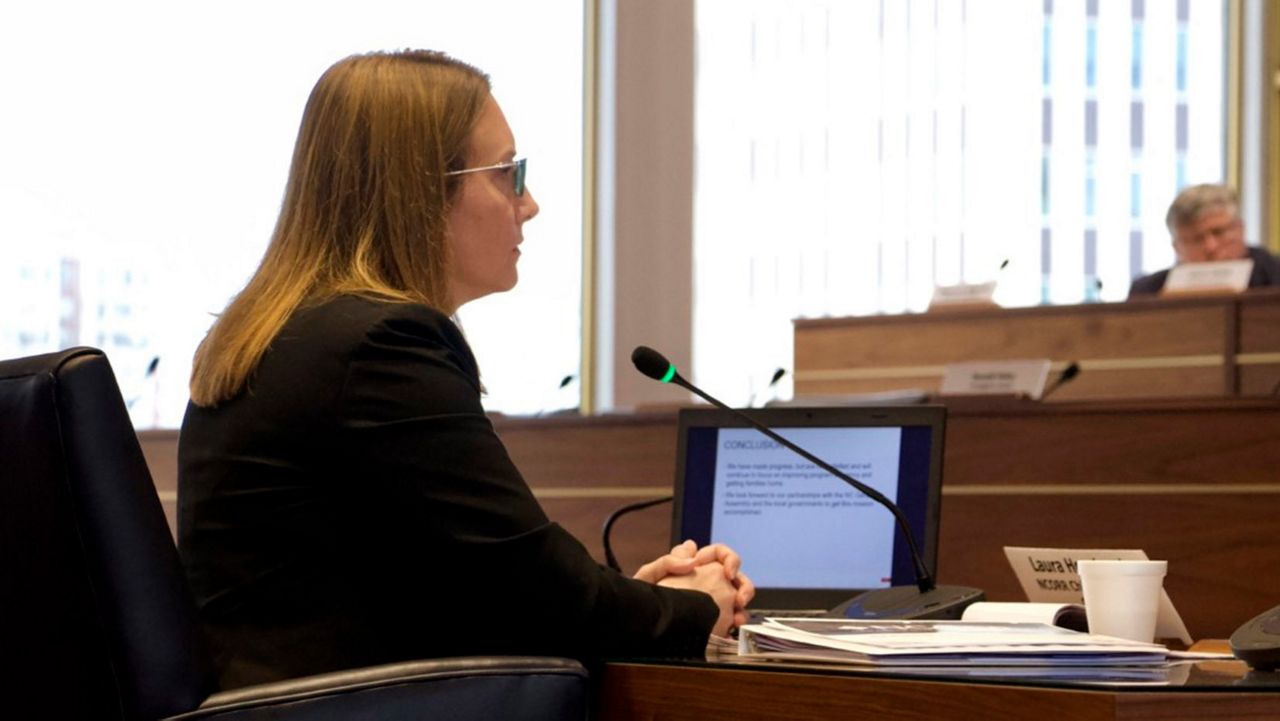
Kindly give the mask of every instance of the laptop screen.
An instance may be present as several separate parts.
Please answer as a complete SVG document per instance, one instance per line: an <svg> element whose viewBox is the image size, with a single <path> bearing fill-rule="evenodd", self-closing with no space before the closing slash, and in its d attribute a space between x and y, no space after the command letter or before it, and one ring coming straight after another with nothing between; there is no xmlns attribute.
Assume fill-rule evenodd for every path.
<svg viewBox="0 0 1280 721"><path fill-rule="evenodd" d="M721 409L685 409L680 412L672 544L691 538L699 544L726 543L738 551L758 592L753 607L776 609L829 608L863 590L916 583L910 553L890 510ZM745 411L756 421L896 502L905 514L930 574L935 573L945 409L940 406L906 406L902 407L770 408Z"/></svg>

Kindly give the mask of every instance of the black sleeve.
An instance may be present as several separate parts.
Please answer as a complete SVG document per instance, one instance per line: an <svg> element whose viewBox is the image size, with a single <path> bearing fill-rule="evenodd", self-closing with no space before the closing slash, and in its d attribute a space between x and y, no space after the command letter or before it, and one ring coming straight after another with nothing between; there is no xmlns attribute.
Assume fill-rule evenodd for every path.
<svg viewBox="0 0 1280 721"><path fill-rule="evenodd" d="M1159 293L1163 287L1168 274L1168 270L1164 270L1134 279L1131 284L1128 296L1129 299L1154 295Z"/></svg>
<svg viewBox="0 0 1280 721"><path fill-rule="evenodd" d="M421 583L405 585L418 608L432 608L437 621L454 619L467 630L455 640L448 629L423 629L437 649L454 645L468 653L542 653L590 659L619 655L661 655L700 656L719 611L707 594L668 589L628 579L595 563L582 545L559 526L550 522L510 459L481 406L479 382L470 350L456 327L446 317L422 306L393 306L351 356L340 401L342 447L348 449L345 463L360 484L372 484L365 495L389 504L384 543L399 549L380 572L420 574Z"/></svg>
<svg viewBox="0 0 1280 721"><path fill-rule="evenodd" d="M1249 284L1249 288L1280 286L1280 260L1264 248L1256 246L1250 246L1248 252L1249 257L1255 261Z"/></svg>

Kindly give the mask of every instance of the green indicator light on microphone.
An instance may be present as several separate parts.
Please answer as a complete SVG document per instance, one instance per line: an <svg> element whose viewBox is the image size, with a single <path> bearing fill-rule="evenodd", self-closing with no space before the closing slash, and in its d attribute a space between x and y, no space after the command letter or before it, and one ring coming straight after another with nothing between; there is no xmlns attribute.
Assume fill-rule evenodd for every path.
<svg viewBox="0 0 1280 721"><path fill-rule="evenodd" d="M676 368L673 364L669 364L668 370L664 376L660 380L664 383L669 383L673 379L676 374Z"/></svg>

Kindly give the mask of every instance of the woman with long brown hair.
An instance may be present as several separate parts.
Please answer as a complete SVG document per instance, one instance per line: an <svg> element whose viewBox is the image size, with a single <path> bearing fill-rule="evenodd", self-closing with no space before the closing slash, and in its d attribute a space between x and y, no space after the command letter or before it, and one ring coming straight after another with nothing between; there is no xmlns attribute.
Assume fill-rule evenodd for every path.
<svg viewBox="0 0 1280 721"><path fill-rule="evenodd" d="M508 457L480 405L479 369L451 316L465 302L515 286L523 224L538 213L510 130L482 72L438 52L407 51L353 56L337 63L320 78L305 108L279 221L259 269L214 324L197 352L179 448L179 547L227 687L410 658L481 654L565 655L589 660L612 654L701 655L709 634L742 622L753 590L735 553L722 546L680 546L627 579L594 563L580 543L549 521Z"/></svg>

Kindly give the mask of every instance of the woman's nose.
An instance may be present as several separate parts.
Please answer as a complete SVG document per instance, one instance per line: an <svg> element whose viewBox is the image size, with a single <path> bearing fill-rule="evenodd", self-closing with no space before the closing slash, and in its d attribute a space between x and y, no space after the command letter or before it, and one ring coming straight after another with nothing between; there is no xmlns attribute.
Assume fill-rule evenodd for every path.
<svg viewBox="0 0 1280 721"><path fill-rule="evenodd" d="M526 222L536 216L540 212L540 207L534 198L532 192L526 187L524 194L520 197L521 222Z"/></svg>

